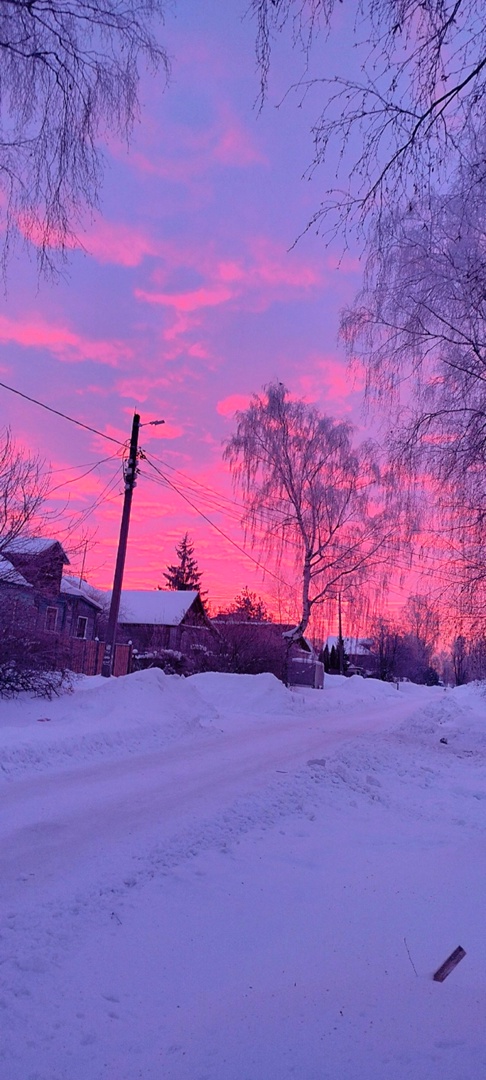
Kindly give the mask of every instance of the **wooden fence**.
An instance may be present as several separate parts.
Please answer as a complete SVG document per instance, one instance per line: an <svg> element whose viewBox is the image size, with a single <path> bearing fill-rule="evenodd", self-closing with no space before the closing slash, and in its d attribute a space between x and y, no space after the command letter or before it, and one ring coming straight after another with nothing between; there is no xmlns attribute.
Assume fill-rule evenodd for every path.
<svg viewBox="0 0 486 1080"><path fill-rule="evenodd" d="M62 640L63 660L64 664L72 671L88 675L99 675L101 671L105 647L105 643L98 640L87 640L71 638ZM116 643L113 666L113 676L119 676L127 674L131 672L132 648L131 644Z"/></svg>

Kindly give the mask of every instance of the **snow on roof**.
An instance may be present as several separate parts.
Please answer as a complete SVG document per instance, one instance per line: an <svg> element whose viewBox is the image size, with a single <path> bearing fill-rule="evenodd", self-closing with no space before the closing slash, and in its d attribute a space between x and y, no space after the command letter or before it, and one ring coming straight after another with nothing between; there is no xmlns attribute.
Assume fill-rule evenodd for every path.
<svg viewBox="0 0 486 1080"><path fill-rule="evenodd" d="M199 595L197 591L152 590L123 590L121 598L119 621L122 624L162 625L173 626L179 625L189 609Z"/></svg>
<svg viewBox="0 0 486 1080"><path fill-rule="evenodd" d="M60 589L61 593L68 594L74 596L80 597L95 606L102 611L102 605L99 601L97 591L85 581L80 582L78 578L73 577L69 575L63 575L61 582Z"/></svg>
<svg viewBox="0 0 486 1080"><path fill-rule="evenodd" d="M294 634L297 627L294 627L282 632L282 637L288 640L293 640L293 644L299 647L304 651L315 657L315 650L312 643L309 638L302 634L297 638L294 639Z"/></svg>
<svg viewBox="0 0 486 1080"><path fill-rule="evenodd" d="M354 655L369 656L372 644L372 640L368 638L343 637L345 652L349 655ZM329 651L333 646L337 649L339 639L337 635L329 635L326 642Z"/></svg>
<svg viewBox="0 0 486 1080"><path fill-rule="evenodd" d="M32 586L14 567L10 561L0 554L0 581L10 584L20 585L25 587L32 588Z"/></svg>
<svg viewBox="0 0 486 1080"><path fill-rule="evenodd" d="M8 542L4 549L8 553L17 554L36 555L49 550L51 548L57 545L61 548L65 564L69 564L69 560L60 542L52 538L38 537L18 537Z"/></svg>

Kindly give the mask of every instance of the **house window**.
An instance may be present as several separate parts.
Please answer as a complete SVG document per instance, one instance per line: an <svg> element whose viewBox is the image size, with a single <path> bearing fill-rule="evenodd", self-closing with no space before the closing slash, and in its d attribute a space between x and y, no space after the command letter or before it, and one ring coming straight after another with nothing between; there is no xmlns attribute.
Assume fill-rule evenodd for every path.
<svg viewBox="0 0 486 1080"><path fill-rule="evenodd" d="M77 620L75 637L81 639L86 639L87 625L88 621L87 617L78 616Z"/></svg>
<svg viewBox="0 0 486 1080"><path fill-rule="evenodd" d="M45 614L45 631L55 632L57 626L58 610L56 607L47 607Z"/></svg>

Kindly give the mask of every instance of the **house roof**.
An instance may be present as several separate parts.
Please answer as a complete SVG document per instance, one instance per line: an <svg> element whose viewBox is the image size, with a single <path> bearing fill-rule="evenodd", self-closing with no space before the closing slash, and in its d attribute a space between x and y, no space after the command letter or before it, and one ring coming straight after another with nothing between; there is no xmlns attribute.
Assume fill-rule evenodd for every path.
<svg viewBox="0 0 486 1080"><path fill-rule="evenodd" d="M348 637L343 637L344 649L348 655L359 656L369 656L372 645L372 640L368 638ZM329 635L326 642L329 651L333 646L337 649L339 639L337 635Z"/></svg>
<svg viewBox="0 0 486 1080"><path fill-rule="evenodd" d="M102 604L95 597L95 590L85 582L68 575L64 575L61 580L60 591L64 594L83 599L86 602L97 608L97 610L102 610Z"/></svg>
<svg viewBox="0 0 486 1080"><path fill-rule="evenodd" d="M2 555L0 555L0 583L18 585L29 588L33 587L14 567L11 562Z"/></svg>
<svg viewBox="0 0 486 1080"><path fill-rule="evenodd" d="M175 626L179 625L191 607L199 598L199 593L195 591L153 590L122 590L119 619L120 624L133 625L156 625Z"/></svg>
<svg viewBox="0 0 486 1080"><path fill-rule="evenodd" d="M294 639L294 634L297 627L287 624L274 624L281 629L283 638L288 640L292 640L294 645L295 645L305 652L315 656L315 649L310 639L302 634L296 639Z"/></svg>
<svg viewBox="0 0 486 1080"><path fill-rule="evenodd" d="M17 537L7 543L3 549L7 554L30 555L38 555L57 546L59 547L63 557L63 563L68 566L69 560L60 542L52 538L38 537Z"/></svg>

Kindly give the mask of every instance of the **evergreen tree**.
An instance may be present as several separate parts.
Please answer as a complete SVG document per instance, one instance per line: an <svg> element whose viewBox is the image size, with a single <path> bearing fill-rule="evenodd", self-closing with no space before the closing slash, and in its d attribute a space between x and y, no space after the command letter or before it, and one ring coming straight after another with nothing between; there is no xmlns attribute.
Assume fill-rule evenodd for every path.
<svg viewBox="0 0 486 1080"><path fill-rule="evenodd" d="M338 636L336 652L337 660L337 667L340 672L341 670L341 655L342 657L342 674L346 674L350 663L348 654L346 652L344 639L342 636Z"/></svg>
<svg viewBox="0 0 486 1080"><path fill-rule="evenodd" d="M239 595L237 595L231 608L229 609L231 613L246 620L257 621L269 621L269 615L265 603L256 593L251 591L245 586Z"/></svg>
<svg viewBox="0 0 486 1080"><path fill-rule="evenodd" d="M200 588L202 576L194 555L194 545L186 532L181 541L176 547L176 555L179 560L177 564L169 565L164 573L168 589L180 591L198 591L203 602L208 594Z"/></svg>
<svg viewBox="0 0 486 1080"><path fill-rule="evenodd" d="M330 666L330 656L329 649L327 643L326 644L319 654L319 662L323 663L325 672L329 674Z"/></svg>

